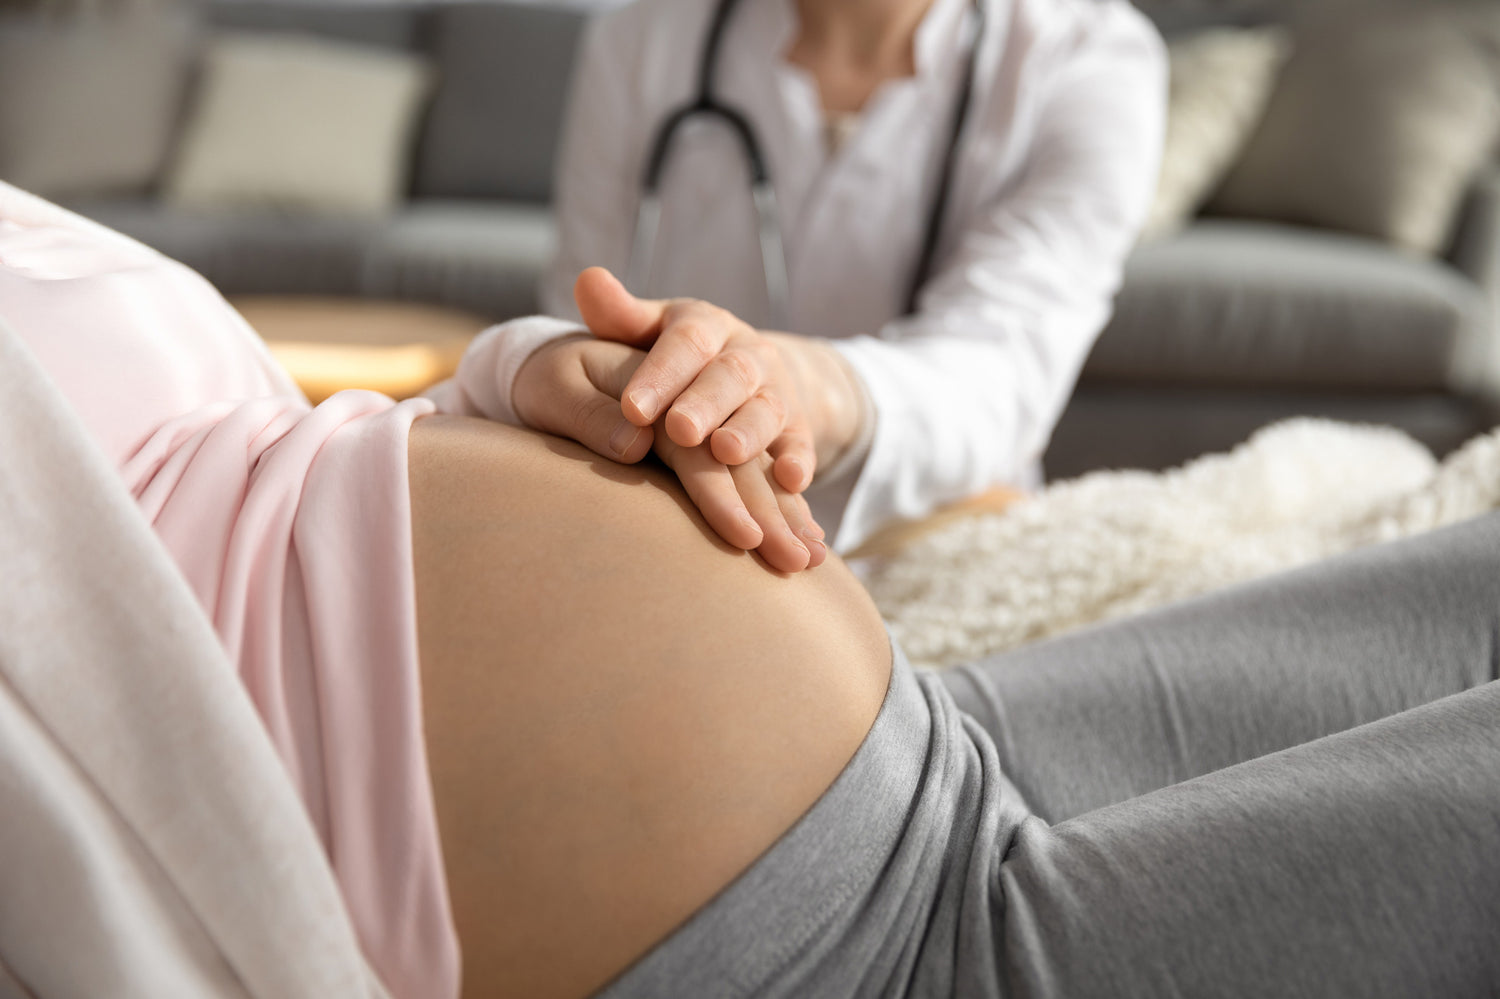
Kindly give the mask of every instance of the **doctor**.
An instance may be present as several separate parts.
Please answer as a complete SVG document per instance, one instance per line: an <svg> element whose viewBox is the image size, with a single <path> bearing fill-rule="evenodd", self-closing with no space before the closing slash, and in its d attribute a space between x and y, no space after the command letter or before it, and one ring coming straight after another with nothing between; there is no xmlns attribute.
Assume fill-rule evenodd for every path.
<svg viewBox="0 0 1500 999"><path fill-rule="evenodd" d="M888 519L921 517L943 504L1000 484L1035 485L1042 453L1095 337L1108 317L1122 265L1153 194L1165 113L1165 58L1150 22L1121 0L638 0L593 22L579 54L556 189L561 245L542 292L547 312L583 319L593 335L650 351L624 386L613 430L578 427L571 435L611 458L638 459L662 432L683 448L702 444L726 467L768 454L781 487L804 494L837 551L850 550ZM526 421L559 432L581 411L576 399L541 387L563 364L524 367L516 396L534 379Z"/></svg>

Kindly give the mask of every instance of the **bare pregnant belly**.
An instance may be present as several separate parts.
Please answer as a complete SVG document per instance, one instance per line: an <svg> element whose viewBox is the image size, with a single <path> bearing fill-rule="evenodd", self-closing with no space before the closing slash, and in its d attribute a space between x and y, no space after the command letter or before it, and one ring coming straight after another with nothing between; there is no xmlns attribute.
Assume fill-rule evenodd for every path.
<svg viewBox="0 0 1500 999"><path fill-rule="evenodd" d="M464 996L580 996L596 990L663 938L753 862L819 798L854 754L878 712L890 677L891 655L880 620L862 589L838 560L792 577L772 573L754 556L725 546L708 530L667 471L614 465L568 442L479 421L434 416L415 424L409 450L415 567L427 745L456 925L464 952Z"/></svg>

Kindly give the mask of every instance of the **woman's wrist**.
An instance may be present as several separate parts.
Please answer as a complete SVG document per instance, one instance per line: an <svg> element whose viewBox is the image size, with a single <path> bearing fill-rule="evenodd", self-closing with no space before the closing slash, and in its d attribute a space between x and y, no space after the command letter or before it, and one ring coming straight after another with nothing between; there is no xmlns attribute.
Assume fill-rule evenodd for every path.
<svg viewBox="0 0 1500 999"><path fill-rule="evenodd" d="M516 411L515 399L517 377L527 362L543 348L563 339L587 334L578 324L548 317L534 316L510 321L486 330L471 345L461 362L454 380L470 405L489 419L517 426L527 425Z"/></svg>

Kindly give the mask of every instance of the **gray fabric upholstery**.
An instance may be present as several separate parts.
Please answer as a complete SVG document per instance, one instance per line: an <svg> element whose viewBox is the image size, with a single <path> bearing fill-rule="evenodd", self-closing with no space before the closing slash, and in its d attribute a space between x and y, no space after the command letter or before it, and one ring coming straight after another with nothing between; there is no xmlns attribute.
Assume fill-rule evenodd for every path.
<svg viewBox="0 0 1500 999"><path fill-rule="evenodd" d="M1189 33L1211 27L1256 25L1284 20L1288 0L1134 0L1136 6L1151 19L1164 34L1170 36Z"/></svg>
<svg viewBox="0 0 1500 999"><path fill-rule="evenodd" d="M358 4L331 2L327 0L216 0L208 6L210 22L220 28L308 33L339 40L399 49L410 49L415 45L419 28L421 9L417 4Z"/></svg>
<svg viewBox="0 0 1500 999"><path fill-rule="evenodd" d="M1268 422L1300 414L1392 424L1442 454L1495 422L1500 373L1500 179L1483 178L1467 198L1447 261L1416 262L1376 244L1323 236L1314 231L1203 220L1177 241L1142 249L1129 263L1116 317L1101 337L1043 458L1049 478L1069 477L1099 467L1169 468L1206 451L1226 450ZM1215 26L1294 21L1330 4L1341 4L1350 17L1382 5L1430 6L1433 0L1134 0L1168 36Z"/></svg>
<svg viewBox="0 0 1500 999"><path fill-rule="evenodd" d="M1079 385L1053 434L1042 464L1049 480L1070 478L1098 468L1169 468L1205 453L1225 452L1268 423L1302 414L1350 422L1390 425L1409 434L1439 455L1447 453L1500 419L1500 413L1480 398L1442 393L1343 393L1173 386L1150 382L1128 384L1091 381Z"/></svg>
<svg viewBox="0 0 1500 999"><path fill-rule="evenodd" d="M203 213L169 209L154 201L95 202L74 206L83 214L131 236L201 272L224 294L267 293L342 295L360 295L360 278L365 247L377 232L387 224L384 220L337 219Z"/></svg>
<svg viewBox="0 0 1500 999"><path fill-rule="evenodd" d="M1481 286L1489 290L1492 296L1500 295L1500 163L1492 163L1470 190L1448 258L1459 271Z"/></svg>
<svg viewBox="0 0 1500 999"><path fill-rule="evenodd" d="M1419 6L1432 4L1435 0L1133 0L1134 5L1149 17L1163 33L1169 36L1218 26L1244 26L1295 21L1320 8L1341 8L1346 12L1354 12L1363 7L1365 11L1398 5ZM1494 0L1443 0L1450 3L1487 4Z"/></svg>
<svg viewBox="0 0 1500 999"><path fill-rule="evenodd" d="M1472 187L1466 200L1449 254L1449 260L1457 270L1474 282L1485 298L1488 323L1471 330L1471 334L1460 345L1454 368L1455 382L1470 391L1500 397L1500 165L1492 163Z"/></svg>
<svg viewBox="0 0 1500 999"><path fill-rule="evenodd" d="M216 0L209 6L211 23L222 28L309 33L345 41L431 54L440 71L416 154L414 193L419 196L546 200L550 194L552 166L576 41L588 13L585 8L489 2L450 2L427 4L352 4L335 0Z"/></svg>
<svg viewBox="0 0 1500 999"><path fill-rule="evenodd" d="M1099 340L1085 367L1085 377L1218 386L1280 386L1421 390L1447 388L1456 345L1471 326L1487 322L1486 305L1481 291L1446 264L1395 253L1380 243L1335 234L1260 223L1216 220L1201 222L1177 237L1140 248L1130 261L1114 319Z"/></svg>
<svg viewBox="0 0 1500 999"><path fill-rule="evenodd" d="M465 309L497 321L536 311L536 285L553 251L555 232L549 209L531 203L423 200L386 219L338 219L201 213L169 210L151 201L96 202L78 206L85 214L195 268L226 294L287 294L340 295L430 302Z"/></svg>
<svg viewBox="0 0 1500 999"><path fill-rule="evenodd" d="M525 203L445 201L426 199L412 203L406 211L395 217L368 249L360 284L362 293L373 297L433 301L468 310L498 321L536 311L536 285L554 249L555 232L550 211L544 206Z"/></svg>
<svg viewBox="0 0 1500 999"><path fill-rule="evenodd" d="M490 197L544 201L550 196L552 169L576 41L586 17L582 11L568 8L486 3L443 4L432 12L430 49L442 71L420 145L414 189L418 196L449 197Z"/></svg>
<svg viewBox="0 0 1500 999"><path fill-rule="evenodd" d="M0 178L46 197L139 194L150 188L164 166L189 73L197 24L189 16L142 14L79 21L0 12Z"/></svg>

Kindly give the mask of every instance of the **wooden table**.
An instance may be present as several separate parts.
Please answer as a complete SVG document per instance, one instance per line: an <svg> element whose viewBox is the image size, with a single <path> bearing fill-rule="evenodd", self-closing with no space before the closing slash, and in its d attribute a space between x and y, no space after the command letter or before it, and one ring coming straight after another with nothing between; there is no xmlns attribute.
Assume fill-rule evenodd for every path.
<svg viewBox="0 0 1500 999"><path fill-rule="evenodd" d="M238 296L229 301L264 338L274 354L315 404L343 388L369 388L399 399L416 395L454 372L470 340L490 323L483 317L453 308L405 302L301 296Z"/></svg>

